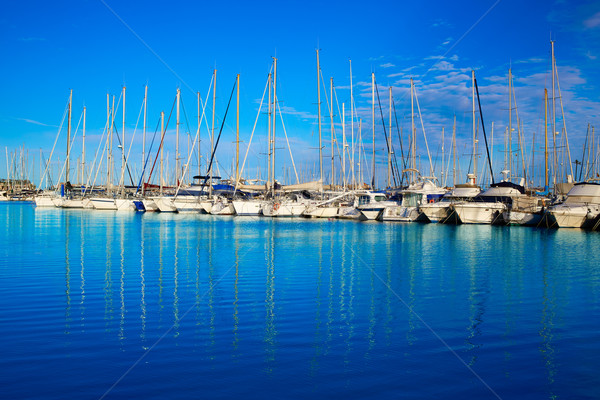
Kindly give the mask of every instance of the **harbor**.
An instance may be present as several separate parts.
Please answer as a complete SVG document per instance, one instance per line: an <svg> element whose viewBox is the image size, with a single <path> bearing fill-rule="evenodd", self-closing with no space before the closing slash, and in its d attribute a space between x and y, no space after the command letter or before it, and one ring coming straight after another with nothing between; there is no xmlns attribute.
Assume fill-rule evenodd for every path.
<svg viewBox="0 0 600 400"><path fill-rule="evenodd" d="M551 2L502 0L413 3L375 2L116 2L109 0L52 3L30 0L6 3L0 23L1 74L0 103L0 305L0 397L8 399L505 399L597 399L599 386L600 249L600 68L600 9L594 1Z"/></svg>

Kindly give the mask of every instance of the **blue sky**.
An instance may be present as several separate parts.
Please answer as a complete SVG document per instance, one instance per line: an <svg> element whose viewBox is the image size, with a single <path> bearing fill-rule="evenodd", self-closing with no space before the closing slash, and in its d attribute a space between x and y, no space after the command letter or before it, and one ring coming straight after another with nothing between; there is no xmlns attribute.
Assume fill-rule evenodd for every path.
<svg viewBox="0 0 600 400"><path fill-rule="evenodd" d="M148 133L153 133L162 110L168 114L179 87L189 123L182 122L182 154L187 152L187 133L196 133L196 91L206 98L213 70L217 68L217 120L221 121L236 74L241 75L241 150L244 154L273 57L278 57L278 97L297 166L305 180L314 176L318 165L316 49L321 49L321 68L329 97L329 79L333 77L338 102L350 110L349 62L352 58L355 101L358 115L362 118L365 144L370 150L371 124L371 72L375 72L387 124L388 87L392 86L396 111L405 136L410 127L409 78L414 78L429 146L439 172L441 161L441 130L445 129L445 146L448 150L453 118L457 116L457 144L463 176L468 168L471 138L471 69L476 71L488 136L494 121L494 172L502 169L503 134L508 123L508 68L512 66L519 116L522 122L526 153L530 154L534 135L539 149L543 127L543 89L550 86L550 38L554 39L566 124L573 159L580 159L588 123L598 125L600 102L597 95L600 84L600 6L599 2L523 1L339 2L168 2L116 2L108 0L51 2L34 1L4 2L0 16L0 44L4 60L0 64L0 144L13 153L22 146L29 151L29 176L38 182L40 148L48 158L72 88L74 128L85 104L87 108L87 164L92 163L106 119L106 92L118 97L124 85L127 89L126 127L129 138L135 127L144 94L144 85L148 85ZM265 176L266 120L261 116L246 165L247 177ZM230 173L236 112L231 108L217 155L223 177ZM377 176L378 186L385 186L385 145L380 117L376 117ZM292 167L280 124L278 128L277 178L284 180L283 169ZM129 162L139 170L141 163L141 133L138 129ZM66 130L62 131L54 157L56 174L65 156ZM330 139L329 121L325 95L322 90L323 138ZM428 164L423 135L419 128L417 143L422 170ZM174 158L174 124L169 125L166 151ZM325 142L325 176L329 174L331 143ZM1 149L0 176L6 176L5 149ZM335 111L337 140L341 143L341 117ZM208 133L202 129L203 156L207 158ZM80 157L80 131L75 141L73 159ZM117 126L121 126L120 109Z"/></svg>

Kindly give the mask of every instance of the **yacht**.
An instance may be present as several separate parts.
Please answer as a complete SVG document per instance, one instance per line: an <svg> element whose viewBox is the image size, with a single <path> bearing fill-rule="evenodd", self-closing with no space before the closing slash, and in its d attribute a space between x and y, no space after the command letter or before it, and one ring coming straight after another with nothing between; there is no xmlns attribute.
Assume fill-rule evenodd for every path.
<svg viewBox="0 0 600 400"><path fill-rule="evenodd" d="M421 212L419 211L419 207L429 203L433 203L447 193L447 190L436 185L432 179L422 178L424 179L410 185L406 189L401 191L402 197L402 201L400 205L387 206L383 211L381 219L384 221L389 221L412 222L420 219Z"/></svg>
<svg viewBox="0 0 600 400"><path fill-rule="evenodd" d="M548 225L563 228L584 228L600 215L600 183L581 182L575 184L568 192L564 201L548 208L547 212L551 221Z"/></svg>
<svg viewBox="0 0 600 400"><path fill-rule="evenodd" d="M461 223L470 224L490 224L502 221L502 213L507 210L514 198L524 195L524 187L508 181L501 182L492 184L487 190L474 197L471 201L463 201L451 204L451 210L455 213Z"/></svg>

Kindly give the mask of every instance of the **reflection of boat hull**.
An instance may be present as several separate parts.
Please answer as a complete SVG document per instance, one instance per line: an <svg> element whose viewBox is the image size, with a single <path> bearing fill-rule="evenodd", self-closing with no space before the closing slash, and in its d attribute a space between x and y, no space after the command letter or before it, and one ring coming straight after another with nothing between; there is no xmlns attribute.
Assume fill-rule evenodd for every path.
<svg viewBox="0 0 600 400"><path fill-rule="evenodd" d="M498 202L468 202L464 203L454 203L451 207L456 213L461 222L465 224L492 224L501 217L502 212L506 210L505 204Z"/></svg>

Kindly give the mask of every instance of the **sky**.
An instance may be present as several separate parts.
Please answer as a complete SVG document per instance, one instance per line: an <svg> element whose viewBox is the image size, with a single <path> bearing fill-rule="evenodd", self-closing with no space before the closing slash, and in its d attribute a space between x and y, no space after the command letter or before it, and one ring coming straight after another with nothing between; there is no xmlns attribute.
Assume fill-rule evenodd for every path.
<svg viewBox="0 0 600 400"><path fill-rule="evenodd" d="M472 98L471 71L475 71L481 100L481 109L497 179L507 167L505 145L509 114L515 131L512 138L513 175L520 176L524 159L528 178L539 185L542 173L544 122L544 87L551 91L551 39L554 43L560 96L555 94L557 119L555 140L561 144L568 137L572 163L583 158L589 124L599 126L600 100L597 95L600 84L600 3L593 1L455 1L405 2L401 1L341 2L296 1L278 2L182 2L92 0L52 2L23 0L3 2L0 17L0 95L0 177L22 173L37 185L43 170L39 153L47 160L57 139L49 170L57 181L66 156L67 130L63 118L71 89L73 93L71 177L76 176L82 150L81 114L86 106L86 180L99 176L90 166L102 156L107 110L107 93L116 100L115 125L121 134L122 112L119 97L126 86L125 147L127 151L135 130L129 160L133 181L137 181L143 164L141 112L147 84L147 165L154 161L158 144L148 149L159 123L161 110L170 115L178 87L181 91L180 150L183 165L188 159L188 144L197 132L197 92L201 97L207 119L200 131L203 175L210 156L210 135L213 73L217 69L215 121L217 135L238 73L240 77L240 145L241 165L255 124L255 130L242 175L249 179L267 176L267 131L266 98L257 120L257 115L274 56L277 60L277 100L282 115L277 119L276 178L283 183L295 180L289 149L293 155L299 180L306 181L319 177L317 74L316 49L320 57L323 164L325 183L331 181L331 153L330 84L333 77L336 182L340 182L342 134L342 103L345 110L346 140L351 143L350 88L350 59L355 107L354 126L355 145L358 149L358 119L364 146L361 167L364 182L370 182L373 127L371 78L374 73L380 100L376 100L375 135L377 187L387 186L387 152L385 135L390 133L400 169L400 136L406 150L411 126L410 78L414 81L420 112L415 109L417 159L422 175L430 175L428 148L436 176L447 185L453 185L450 158L453 121L456 116L457 181L462 183L472 166ZM216 153L218 173L225 178L233 174L236 106L234 94ZM175 110L165 136L164 151L169 172L175 169ZM483 180L482 165L487 164L481 125L478 120L478 163ZM515 104L509 109L508 69L512 70ZM389 87L393 94L394 114L391 130L389 124ZM559 144L560 162L567 167L565 146ZM524 150L518 148L517 112ZM190 169L198 174L197 156L193 154ZM115 169L120 169L120 154L115 154ZM360 168L355 154L355 177ZM345 161L349 176L350 160Z"/></svg>

